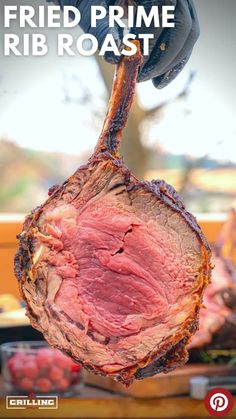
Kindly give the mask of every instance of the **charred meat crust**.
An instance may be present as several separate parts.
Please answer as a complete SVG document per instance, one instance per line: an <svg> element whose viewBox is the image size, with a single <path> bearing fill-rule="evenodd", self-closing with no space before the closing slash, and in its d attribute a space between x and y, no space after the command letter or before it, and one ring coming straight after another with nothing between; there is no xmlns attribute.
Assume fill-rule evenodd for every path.
<svg viewBox="0 0 236 419"><path fill-rule="evenodd" d="M185 209L185 206L182 199L178 194L174 188L163 180L153 180L149 182L147 181L137 183L132 186L130 186L129 190L134 189L140 189L145 188L156 196L160 200L164 203L169 206L175 211L179 213L187 222L191 228L197 235L199 239L205 247L207 251L211 254L210 247L195 217Z"/></svg>
<svg viewBox="0 0 236 419"><path fill-rule="evenodd" d="M188 338L184 338L178 343L174 346L163 356L152 362L144 368L139 368L135 374L135 378L140 380L141 379L148 378L157 374L170 372L178 366L184 365L188 360L188 353L186 349L186 345Z"/></svg>
<svg viewBox="0 0 236 419"><path fill-rule="evenodd" d="M95 166L102 161L106 161L114 167L112 169L121 171L128 192L135 190L145 188L165 204L180 214L184 218L191 228L197 235L200 241L204 246L210 259L211 253L211 249L195 217L185 209L183 201L174 188L163 180L153 180L150 182L147 181L141 182L134 179L132 174L128 168L124 166L123 159L116 159L107 152L101 153L95 157L86 165L81 166L75 173L75 174L60 186L57 186L51 194L51 188L49 189L50 195L46 203L34 209L29 216L27 216L23 226L23 232L16 237L20 240L20 246L15 258L14 271L16 276L19 281L23 279L25 270L30 269L30 255L33 251L32 246L32 238L26 232L29 228L31 229L37 226L37 221L45 206L50 204L53 200L61 198L63 199L63 192L69 183L73 185L75 179L78 183L81 177L82 182L83 175L82 174L88 170L92 173ZM72 185L72 191L74 189Z"/></svg>
<svg viewBox="0 0 236 419"><path fill-rule="evenodd" d="M37 227L37 223L40 215L47 205L51 205L52 200L59 198L63 200L65 188L71 185L70 190L76 189L81 176L83 179L83 172L89 169L91 174L98 164L104 162L115 171L119 171L122 175L128 192L144 188L167 206L170 207L184 218L194 232L196 233L205 253L205 258L206 262L203 274L204 280L198 294L201 294L208 281L211 269L209 265L210 250L208 244L201 231L194 217L186 211L182 201L173 187L168 184L164 180L148 182L139 182L132 178L132 174L123 164L122 160L113 158L106 153L101 153L100 157L98 157L88 165L81 168L65 183L61 187L56 189L43 206L39 207L26 219L22 233L19 237L20 241L20 248L15 259L15 273L20 283L20 287L24 299L23 285L26 280L31 281L31 277L27 277L27 273L31 272L33 252L32 239L32 231ZM187 352L184 348L189 340L194 331L198 326L198 322L199 310L201 305L199 302L192 317L187 320L185 325L182 326L181 332L171 337L161 349L158 349L156 353L148 355L142 362L132 366L133 375L136 379L140 379L151 376L160 372L167 372L172 370L177 366L184 364L188 358ZM133 379L129 368L120 370L113 378L129 385ZM28 308L28 314L35 328L43 332L46 339L52 344L51 340L46 331L38 327L38 320L32 309ZM101 368L94 366L83 364L85 368L98 374L103 374ZM64 198L68 199L67 193ZM34 282L38 279L34 277ZM93 335L89 337L93 340ZM81 363L80 359L76 360ZM59 349L64 350L60 346Z"/></svg>
<svg viewBox="0 0 236 419"><path fill-rule="evenodd" d="M135 91L136 81L138 74L139 68L143 60L140 52L139 45L135 40L134 42L137 46L138 50L135 56L126 57L126 59L123 59L117 69L114 80L111 97L108 108L107 116L106 116L101 135L100 135L93 157L97 155L101 152L109 152L112 156L117 157L119 156L118 151L121 139L122 131L126 124L130 108L132 104Z"/></svg>
<svg viewBox="0 0 236 419"><path fill-rule="evenodd" d="M123 59L119 66L107 115L97 146L87 165L82 166L62 185L50 189L47 201L41 206L35 209L25 220L22 233L18 236L20 243L19 250L15 258L15 274L18 279L21 293L27 304L27 313L33 326L43 333L49 344L60 349L71 356L89 370L101 375L109 375L128 386L134 378L139 379L151 376L159 372L167 372L186 362L188 355L185 348L198 325L199 310L201 306L203 290L209 281L211 271L209 246L193 216L187 212L181 199L172 187L162 180L154 180L150 182L140 182L129 170L118 156L118 147L134 94L135 82L141 60L140 50L136 57ZM168 223L168 231L177 239L172 251L171 268L175 259L175 253L181 257L177 261L181 268L183 262L185 268L181 277L176 270L174 280L180 279L183 283L183 288L179 287L179 282L174 282L176 289L181 289L180 300L176 300L170 304L165 289L161 289L156 279L162 269L162 286L167 277L172 280L171 271L162 259L154 272L156 278L148 278L155 290L145 284L139 289L135 300L127 299L139 308L140 295L145 304L140 311L129 306L131 316L121 314L120 304L124 301L118 301L118 309L115 320L125 317L125 322L109 331L110 320L104 327L104 317L98 317L103 320L96 323L98 313L97 294L93 304L89 303L89 309L96 307L95 322L90 329L91 319L88 314L83 325L81 321L81 314L70 317L64 307L65 297L63 292L60 300L61 306L53 303L57 294L63 286L63 272L58 274L56 267L64 245L57 237L57 231L53 230L54 236L51 236L53 225L47 224L51 229L49 233L44 228L45 217L59 207L73 208L71 221L82 222L76 214L85 214L86 222L90 203L92 228L94 223L94 214L100 214L101 219L109 206L111 212L116 208L113 220L113 228L117 228L117 214L120 221L117 239L112 232L108 232L108 245L112 237L117 240L116 247L108 247L108 253L96 254L95 269L99 266L104 276L107 271L116 273L115 281L133 278L135 286L129 283L131 298L142 282L149 275L148 271L160 256L153 247L155 242L159 252L155 233L159 240L171 240L163 231ZM81 282L81 276L78 277L78 263L82 263L79 255L76 259L70 247L71 236L65 228L64 240L68 243L62 257L69 257L70 279ZM142 258L144 238L146 242L146 248L150 254L145 254L149 261L146 271L141 265L147 264ZM52 253L50 245L54 239L59 247L54 251L52 264L47 257ZM126 239L129 244L130 254L135 261L127 257L122 247ZM185 241L184 246L181 240L182 229L179 236L178 220L183 224ZM158 231L157 212L165 211ZM75 225L75 249L78 249L76 240L83 231L83 223L78 235ZM188 287L188 310L184 309L186 287ZM75 305L77 310L78 292L78 283L74 283L76 296ZM157 341L150 333L158 326ZM148 330L148 342L144 343L136 331L146 338ZM154 311L148 311L150 305L150 298L153 298ZM169 249L166 244L163 251L165 260ZM139 237L140 248L137 254L137 242L135 234ZM145 209L146 202L151 215L149 219ZM104 242L98 246L98 250L104 252ZM164 314L175 320L168 323ZM49 274L53 283L49 288ZM110 219L104 225L107 230ZM93 213L95 200L98 204ZM133 338L131 343L124 338ZM146 228L150 220L152 227ZM84 278L86 296L86 284L87 277ZM173 316L172 307L177 308ZM81 347L80 338L85 339ZM139 352L135 352L137 341ZM68 290L66 296L72 298ZM42 251L45 258L40 259ZM123 267L119 264L123 258ZM130 271L129 261L133 265ZM112 264L118 264L116 270ZM121 339L117 333L117 329L121 334ZM123 289L127 284L122 282ZM122 269L126 272L126 276L122 273ZM145 293L144 300L141 291ZM172 220L168 220L169 214ZM92 350L92 356L88 347ZM103 331L98 333L99 328Z"/></svg>

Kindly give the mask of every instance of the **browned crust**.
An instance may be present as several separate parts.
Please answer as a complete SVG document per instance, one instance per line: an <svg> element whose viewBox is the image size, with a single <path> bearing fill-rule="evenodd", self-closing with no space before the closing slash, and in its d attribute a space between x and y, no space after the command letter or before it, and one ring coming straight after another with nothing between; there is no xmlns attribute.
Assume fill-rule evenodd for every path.
<svg viewBox="0 0 236 419"><path fill-rule="evenodd" d="M82 172L90 167L92 171L96 165L107 160L106 164L115 171L121 171L127 185L127 191L131 191L145 188L149 192L155 195L157 199L180 214L185 220L197 236L201 244L203 264L203 270L199 278L199 289L198 291L199 299L192 314L181 327L181 330L165 342L157 352L148 355L142 362L135 365L131 368L125 368L112 376L117 380L130 385L134 378L141 379L162 372L167 372L186 362L188 358L187 352L184 347L198 327L199 310L201 306L203 291L210 279L211 270L210 261L211 252L208 244L196 220L191 214L186 211L182 201L173 187L167 184L163 181L139 182L133 178L129 171L123 164L121 160L113 159L109 156L104 154L97 157L96 163L94 160L89 166L82 167ZM63 192L66 186L71 183L80 176L80 169L64 185L55 191L45 204L35 210L25 221L23 233L19 236L20 240L20 248L15 259L15 273L20 282L20 288L24 299L24 283L28 278L28 274L31 270L31 262L33 254L31 233L37 226L38 219L43 210L51 203L52 199L63 198ZM46 332L39 329L34 313L28 307L28 314L34 327L43 332L46 339L52 344ZM100 367L83 364L85 368L98 374L105 375ZM80 359L76 360L81 363Z"/></svg>
<svg viewBox="0 0 236 419"><path fill-rule="evenodd" d="M61 200L68 202L74 198L70 191L77 190L84 185L84 177L89 171L90 175L101 162L115 172L119 171L123 176L128 192L144 189L153 195L167 206L178 212L195 233L201 243L203 266L202 271L199 275L199 281L198 298L192 312L189 317L181 326L179 331L174 335L166 339L155 353L148 354L146 358L134 366L122 369L112 377L126 384L130 384L134 378L141 379L155 374L159 372L167 372L186 362L188 358L185 346L198 326L198 318L202 295L204 288L209 281L211 272L210 261L210 248L195 218L186 211L181 199L172 187L161 180L154 180L150 182L139 182L124 165L122 159L118 159L118 151L122 130L127 120L128 112L132 102L138 69L141 62L140 49L134 57L125 58L118 67L117 76L115 80L109 109L99 141L94 154L87 165L83 166L61 186L50 191L50 196L44 204L36 209L26 218L22 232L19 236L20 244L19 250L15 258L15 273L19 281L22 296L27 302L24 292L25 281L33 281L37 280L31 270L33 253L32 234L37 225L40 215L50 207L54 201ZM32 309L28 305L28 314L34 327L42 332L49 343L55 345L45 330L41 330ZM84 367L98 374L105 375L101 368L84 363ZM125 83L128 88L124 89ZM76 360L81 363L80 359Z"/></svg>
<svg viewBox="0 0 236 419"><path fill-rule="evenodd" d="M197 221L196 217L195 217L185 209L185 206L182 199L178 194L174 187L168 184L163 180L152 180L151 182L145 181L137 183L132 187L135 189L145 188L149 191L156 196L156 197L169 206L175 211L181 214L182 216L187 222L191 228L197 235L200 241L205 247L208 253L210 258L211 252L209 244L202 231Z"/></svg>
<svg viewBox="0 0 236 419"><path fill-rule="evenodd" d="M111 96L108 107L108 111L104 123L103 128L94 152L93 158L102 152L109 152L112 156L117 157L119 156L119 147L123 130L126 124L128 118L128 114L132 104L135 91L136 81L138 74L139 68L142 63L142 58L139 41L135 40L131 42L137 46L137 53L132 56L127 56L117 65Z"/></svg>

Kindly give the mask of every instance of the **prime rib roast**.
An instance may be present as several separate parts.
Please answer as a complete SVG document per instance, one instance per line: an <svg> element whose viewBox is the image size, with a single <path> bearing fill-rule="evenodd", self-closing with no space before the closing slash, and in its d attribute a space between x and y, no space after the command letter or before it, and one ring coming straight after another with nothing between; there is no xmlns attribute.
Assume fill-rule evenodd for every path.
<svg viewBox="0 0 236 419"><path fill-rule="evenodd" d="M198 326L198 318L204 290L209 281L211 271L210 248L195 218L187 212L181 199L173 188L162 180L140 181L132 174L118 154L122 131L126 123L135 90L136 79L142 58L138 47L137 55L123 58L117 69L108 112L94 153L86 165L82 166L60 186L50 190L48 200L26 217L22 232L19 236L20 246L15 259L15 272L20 284L21 293L27 305L27 313L33 326L43 333L49 344L62 350L89 370L102 375L107 375L128 385L135 379L148 377L160 372L167 372L186 362L188 358L186 346Z"/></svg>
<svg viewBox="0 0 236 419"><path fill-rule="evenodd" d="M236 250L236 206L231 208L226 221L222 228L219 238L213 247L213 263L215 267L213 271L211 284L207 287L203 301L205 308L200 310L200 320L199 329L191 341L190 348L218 349L218 348L229 349L236 349L236 266L235 262Z"/></svg>

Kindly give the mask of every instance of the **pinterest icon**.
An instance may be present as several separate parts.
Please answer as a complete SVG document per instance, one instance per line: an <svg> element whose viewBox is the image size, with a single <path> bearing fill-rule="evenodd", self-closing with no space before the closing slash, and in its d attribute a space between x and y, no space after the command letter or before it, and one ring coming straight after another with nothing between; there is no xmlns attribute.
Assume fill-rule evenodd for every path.
<svg viewBox="0 0 236 419"><path fill-rule="evenodd" d="M233 408L234 402L232 394L226 389L222 388L215 388L208 391L204 401L207 411L213 416L217 416L221 417L227 415Z"/></svg>

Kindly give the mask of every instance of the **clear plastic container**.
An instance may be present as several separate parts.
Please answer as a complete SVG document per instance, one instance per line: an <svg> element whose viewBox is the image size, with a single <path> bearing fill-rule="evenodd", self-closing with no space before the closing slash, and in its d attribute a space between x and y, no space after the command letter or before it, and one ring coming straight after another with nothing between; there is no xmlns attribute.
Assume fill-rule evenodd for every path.
<svg viewBox="0 0 236 419"><path fill-rule="evenodd" d="M5 343L1 345L2 365L2 372L5 388L8 394L20 395L37 394L43 395L50 394L66 397L77 393L83 384L83 379L82 368L59 350L52 348L44 341L28 342L17 342Z"/></svg>

